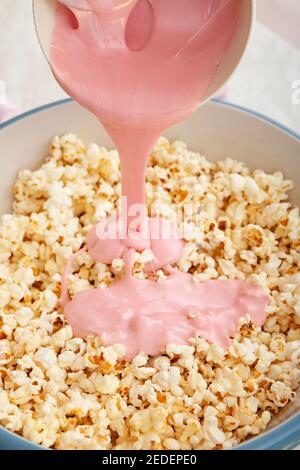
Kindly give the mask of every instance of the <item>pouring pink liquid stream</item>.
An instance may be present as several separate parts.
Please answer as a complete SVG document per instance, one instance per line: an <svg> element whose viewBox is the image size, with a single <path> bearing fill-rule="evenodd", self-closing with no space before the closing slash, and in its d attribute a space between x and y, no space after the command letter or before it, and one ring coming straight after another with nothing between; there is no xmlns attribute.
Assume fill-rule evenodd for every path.
<svg viewBox="0 0 300 470"><path fill-rule="evenodd" d="M107 289L88 289L70 300L67 288L67 277L74 258L70 260L62 282L62 301L65 315L77 336L100 335L105 346L120 343L126 347L126 358L130 359L141 351L155 356L169 343L186 344L193 335L198 334L227 348L236 331L238 319L250 313L254 323L260 326L264 323L267 298L260 288L241 281L227 280L210 281L195 284L192 276L169 267L182 256L184 244L168 221L151 220L145 215L139 226L133 229L134 217L129 211L135 204L145 207L145 172L150 151L157 138L169 127L191 114L201 102L234 36L240 13L240 0L130 0L82 0L71 11L61 4L57 10L51 50L52 67L57 80L68 93L97 116L111 136L120 153L122 176L122 193L127 199L128 214L124 209L116 220L109 219L101 223L108 232L114 224L121 228L122 237L100 237L95 226L88 235L87 248L94 260L111 263L114 258L124 257L126 268L124 276ZM153 269L165 268L170 274L167 280L161 283L132 277L133 250L141 251L150 247L154 254ZM171 235L166 239L163 235L166 227ZM67 0L63 3L75 5L75 0Z"/></svg>

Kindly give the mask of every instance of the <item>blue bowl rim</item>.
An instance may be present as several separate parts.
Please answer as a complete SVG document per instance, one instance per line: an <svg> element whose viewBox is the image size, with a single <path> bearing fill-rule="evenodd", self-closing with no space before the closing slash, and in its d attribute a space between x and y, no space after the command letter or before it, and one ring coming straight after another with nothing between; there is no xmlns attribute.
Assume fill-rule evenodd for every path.
<svg viewBox="0 0 300 470"><path fill-rule="evenodd" d="M245 113L264 121L276 127L290 135L300 141L300 134L286 126L271 118L262 113L240 105L233 103L233 102L216 98L214 98L209 101L219 105L227 106ZM66 99L59 100L45 104L27 111L12 118L1 123L0 124L0 130L1 130L9 126L30 116L46 110L67 104L72 103L74 100L70 98L64 98Z"/></svg>
<svg viewBox="0 0 300 470"><path fill-rule="evenodd" d="M298 413L283 423L278 425L274 428L256 437L250 439L236 448L238 450L265 450L290 449L297 445L300 441L300 413ZM275 120L261 113L233 103L229 101L214 98L211 101L216 104L226 106L248 114L276 127L285 132L300 142L300 134ZM30 116L51 108L70 103L74 100L70 98L66 98L37 107L0 124L0 130L4 129L9 126ZM0 425L0 444L2 435L12 439L17 440L23 448L34 449L43 449L42 447L27 440L11 432Z"/></svg>

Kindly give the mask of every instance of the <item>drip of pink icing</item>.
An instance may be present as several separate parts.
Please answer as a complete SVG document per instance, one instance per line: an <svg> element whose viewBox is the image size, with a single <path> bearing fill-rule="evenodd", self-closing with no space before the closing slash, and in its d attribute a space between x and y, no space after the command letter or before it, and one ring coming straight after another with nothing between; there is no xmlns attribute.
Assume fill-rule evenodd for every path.
<svg viewBox="0 0 300 470"><path fill-rule="evenodd" d="M157 0L153 2L146 0L80 0L79 7L85 6L86 10L73 9L78 27L70 17L70 11L61 4L57 10L51 50L52 69L58 81L67 92L99 118L112 138L119 151L122 170L122 193L127 197L128 206L145 203L145 171L149 155L154 143L163 131L192 113L198 106L210 85L234 36L240 13L240 0ZM76 0L68 0L68 4L76 5ZM139 23L145 27L139 28Z"/></svg>
<svg viewBox="0 0 300 470"><path fill-rule="evenodd" d="M236 333L238 319L248 314L256 326L261 326L265 319L265 310L268 300L259 287L237 280L212 280L195 284L191 275L174 270L164 282L156 282L134 278L131 273L134 250L126 250L125 259L126 272L122 279L114 281L109 288L89 289L78 294L75 299L65 304L64 313L75 334L79 336L98 335L102 337L103 345L124 344L126 351L126 359L130 360L141 351L150 355L157 355L168 343L186 344L193 335L198 335L225 348L229 348L230 340Z"/></svg>
<svg viewBox="0 0 300 470"><path fill-rule="evenodd" d="M105 289L88 289L70 300L67 288L67 277L74 258L70 259L62 281L62 303L66 317L77 336L102 335L104 345L120 343L126 346L126 357L130 359L141 350L154 356L168 343L186 343L191 336L198 334L225 347L235 333L238 319L248 313L256 325L261 325L265 318L266 297L259 287L249 285L242 281L211 281L195 284L191 275L180 273L169 266L180 258L185 245L176 235L165 240L161 235L168 222L144 218L135 230L131 229L134 218L129 212L134 204L145 205L145 172L149 153L155 141L164 130L192 113L202 100L233 38L240 12L240 0L143 0L80 0L80 9L72 8L72 12L61 5L57 10L51 52L51 61L54 74L64 89L99 118L111 136L120 153L122 172L122 189L129 211L115 222L111 218L103 222L105 229L113 228L113 224L121 225L124 237L99 237L96 226L89 234L87 248L93 259L107 263L118 257L124 257L126 269L124 277ZM154 259L147 269L165 268L171 275L163 282L135 279L131 274L134 250L141 251L147 248L153 249ZM148 228L148 235L143 235L143 226ZM76 0L65 2L76 7Z"/></svg>
<svg viewBox="0 0 300 470"><path fill-rule="evenodd" d="M97 261L109 264L115 259L122 258L129 247L141 252L147 249L151 249L154 257L148 269L157 270L176 262L180 259L184 251L184 243L180 238L176 229L172 223L165 219L145 217L143 229L139 231L126 232L122 217L113 217L106 219L93 228L88 234L87 243L88 253ZM117 238L114 233L118 234Z"/></svg>

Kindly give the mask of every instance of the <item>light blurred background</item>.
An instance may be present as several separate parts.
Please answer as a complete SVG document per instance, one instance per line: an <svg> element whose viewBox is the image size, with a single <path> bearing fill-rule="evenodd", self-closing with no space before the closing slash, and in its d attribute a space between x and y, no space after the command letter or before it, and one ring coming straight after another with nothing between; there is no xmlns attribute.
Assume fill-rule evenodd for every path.
<svg viewBox="0 0 300 470"><path fill-rule="evenodd" d="M258 0L258 22L251 46L242 64L231 81L227 92L226 99L238 104L243 105L263 113L300 132L300 94L295 87L300 87L300 0ZM1 118L7 118L35 107L65 97L64 93L55 82L39 47L34 28L32 17L31 0L0 0L0 104L3 99L5 83L7 101L16 107L7 109L6 115Z"/></svg>

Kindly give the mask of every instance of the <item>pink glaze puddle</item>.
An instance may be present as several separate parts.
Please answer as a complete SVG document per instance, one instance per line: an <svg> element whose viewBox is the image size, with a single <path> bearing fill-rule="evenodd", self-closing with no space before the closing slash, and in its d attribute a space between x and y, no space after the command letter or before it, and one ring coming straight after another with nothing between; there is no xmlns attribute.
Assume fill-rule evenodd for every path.
<svg viewBox="0 0 300 470"><path fill-rule="evenodd" d="M71 10L60 4L57 10L51 50L51 60L53 71L58 81L69 94L98 117L112 138L120 154L122 174L122 193L127 199L128 213L122 212L117 222L110 218L101 224L108 232L120 223L123 236L100 236L95 226L88 235L87 248L94 260L110 263L116 258L123 257L126 264L125 276L105 289L88 289L70 300L67 289L67 278L74 256L70 260L62 282L62 302L65 314L76 335L84 337L88 335L102 335L104 345L120 343L126 346L126 357L130 359L141 350L154 356L168 343L186 343L195 333L227 348L236 330L237 320L248 313L257 325L261 325L265 318L266 297L260 288L241 281L211 281L195 284L191 275L182 273L167 267L181 257L185 245L177 236L163 237L163 228L169 226L167 221L148 220L145 205L145 172L149 154L156 140L164 130L191 114L202 101L233 39L240 13L240 0L85 0L66 0L67 5L73 5ZM135 279L131 272L134 250L141 251L147 248L153 249L154 259L146 270L166 268L171 274L163 283ZM134 228L135 216L129 211L137 203L145 208L143 219ZM143 235L143 226L149 227L148 235Z"/></svg>
<svg viewBox="0 0 300 470"><path fill-rule="evenodd" d="M102 289L89 289L80 293L72 300L65 301L64 312L76 335L82 337L97 335L102 337L103 345L122 344L126 347L126 359L130 360L141 351L149 355L157 355L169 343L186 344L191 337L198 335L225 348L229 347L231 338L235 335L239 318L249 314L255 325L261 326L265 319L265 311L268 300L260 288L238 280L212 280L195 284L191 275L174 270L164 282L157 282L134 278L131 273L134 250L128 250L125 254L126 273L122 279L114 281L110 287ZM67 272L63 283L65 287Z"/></svg>

